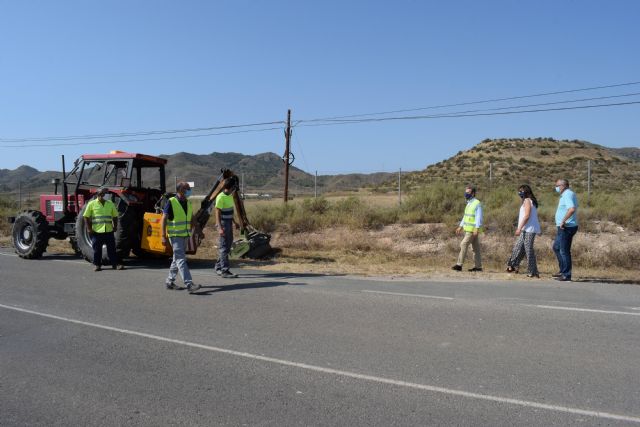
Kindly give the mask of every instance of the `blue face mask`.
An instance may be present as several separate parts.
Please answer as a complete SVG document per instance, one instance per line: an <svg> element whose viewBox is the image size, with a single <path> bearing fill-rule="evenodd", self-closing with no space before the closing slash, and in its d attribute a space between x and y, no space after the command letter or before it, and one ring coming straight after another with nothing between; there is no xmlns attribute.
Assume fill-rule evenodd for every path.
<svg viewBox="0 0 640 427"><path fill-rule="evenodd" d="M466 200L469 200L474 197L473 195L469 193L465 193L464 196Z"/></svg>
<svg viewBox="0 0 640 427"><path fill-rule="evenodd" d="M519 197L523 199L525 198L525 193L521 191L519 192L518 193Z"/></svg>
<svg viewBox="0 0 640 427"><path fill-rule="evenodd" d="M188 198L190 197L192 193L191 189L189 189L185 191L184 194L185 197Z"/></svg>
<svg viewBox="0 0 640 427"><path fill-rule="evenodd" d="M561 190L559 186L557 186L556 185L555 190L557 193L561 193Z"/></svg>

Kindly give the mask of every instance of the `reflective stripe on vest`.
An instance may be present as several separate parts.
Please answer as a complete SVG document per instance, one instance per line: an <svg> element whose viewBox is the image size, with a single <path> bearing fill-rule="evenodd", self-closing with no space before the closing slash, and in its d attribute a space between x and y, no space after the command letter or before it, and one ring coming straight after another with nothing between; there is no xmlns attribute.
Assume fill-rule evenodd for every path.
<svg viewBox="0 0 640 427"><path fill-rule="evenodd" d="M185 213L179 201L175 196L169 199L171 204L173 213L173 220L168 221L167 226L167 235L170 237L189 237L190 235L192 212L192 204L187 200L187 212Z"/></svg>
<svg viewBox="0 0 640 427"><path fill-rule="evenodd" d="M89 210L92 226L92 230L97 233L107 233L113 231L113 218L112 213L116 206L109 200L105 200L104 206L96 198L87 204L87 210Z"/></svg>
<svg viewBox="0 0 640 427"><path fill-rule="evenodd" d="M221 210L221 216L220 214L221 220L233 220L234 214L234 208L227 208L223 209L219 209Z"/></svg>
<svg viewBox="0 0 640 427"><path fill-rule="evenodd" d="M235 204L234 200L233 195L227 195L221 192L216 199L216 206L220 211L220 219L223 221L229 221L233 220L234 216L234 208ZM217 207L221 205L223 207Z"/></svg>
<svg viewBox="0 0 640 427"><path fill-rule="evenodd" d="M464 212L463 227L464 232L473 232L476 227L476 214L475 216L476 208L481 204L479 200L476 199L471 202L467 204Z"/></svg>

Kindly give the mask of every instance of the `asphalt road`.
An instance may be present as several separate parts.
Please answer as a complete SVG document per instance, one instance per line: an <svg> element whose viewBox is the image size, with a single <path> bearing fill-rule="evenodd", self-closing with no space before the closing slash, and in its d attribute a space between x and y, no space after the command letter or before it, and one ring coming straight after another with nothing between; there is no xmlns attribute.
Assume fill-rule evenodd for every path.
<svg viewBox="0 0 640 427"><path fill-rule="evenodd" d="M558 425L640 425L640 286L593 283L565 283L542 281L426 281L239 271L238 279L220 279L208 265L193 265L194 279L205 287L197 294L164 290L165 265L132 265L128 270L93 272L89 264L74 258L49 256L35 261L21 260L6 249L0 250L0 425L233 425L405 425Z"/></svg>

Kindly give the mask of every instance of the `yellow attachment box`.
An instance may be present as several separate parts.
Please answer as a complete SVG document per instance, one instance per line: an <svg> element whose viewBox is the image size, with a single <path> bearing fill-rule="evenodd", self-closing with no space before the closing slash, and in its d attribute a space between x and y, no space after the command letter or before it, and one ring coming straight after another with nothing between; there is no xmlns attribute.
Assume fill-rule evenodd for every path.
<svg viewBox="0 0 640 427"><path fill-rule="evenodd" d="M144 213L141 246L143 250L156 254L171 256L172 252L171 246L168 242L166 246L162 244L161 228L162 214L150 213Z"/></svg>

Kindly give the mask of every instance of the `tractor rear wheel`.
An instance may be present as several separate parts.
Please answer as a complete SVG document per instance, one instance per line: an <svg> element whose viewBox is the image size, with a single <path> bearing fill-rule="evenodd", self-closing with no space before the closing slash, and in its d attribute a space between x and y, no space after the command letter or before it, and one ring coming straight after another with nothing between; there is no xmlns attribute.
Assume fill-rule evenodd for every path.
<svg viewBox="0 0 640 427"><path fill-rule="evenodd" d="M81 210L76 219L75 234L75 244L79 251L81 256L86 260L93 263L93 250L90 236L89 235L83 215L86 209L87 204L86 202L84 206ZM103 259L106 255L106 248L103 248Z"/></svg>
<svg viewBox="0 0 640 427"><path fill-rule="evenodd" d="M116 251L119 259L128 258L132 249L136 255L141 245L141 232L142 230L141 217L137 208L129 205L121 198L116 198L115 202L118 212L118 227L115 233Z"/></svg>
<svg viewBox="0 0 640 427"><path fill-rule="evenodd" d="M116 206L118 213L118 226L114 234L116 245L116 254L119 262L128 257L132 249L135 251L140 249L141 231L141 225L138 210L130 206L121 198L114 195L112 200ZM76 228L75 243L81 255L89 262L93 262L93 250L91 240L83 216L87 202L76 219ZM109 264L108 254L105 245L102 252L102 264Z"/></svg>
<svg viewBox="0 0 640 427"><path fill-rule="evenodd" d="M31 259L40 258L45 251L48 245L49 235L48 224L45 217L41 212L33 210L29 210L20 213L13 224L12 233L12 238L15 251L21 258Z"/></svg>

